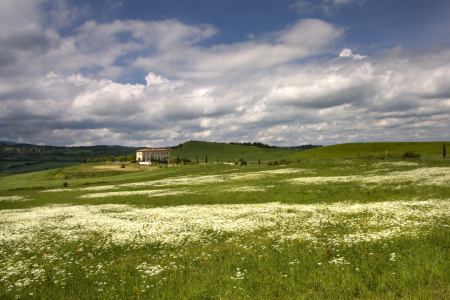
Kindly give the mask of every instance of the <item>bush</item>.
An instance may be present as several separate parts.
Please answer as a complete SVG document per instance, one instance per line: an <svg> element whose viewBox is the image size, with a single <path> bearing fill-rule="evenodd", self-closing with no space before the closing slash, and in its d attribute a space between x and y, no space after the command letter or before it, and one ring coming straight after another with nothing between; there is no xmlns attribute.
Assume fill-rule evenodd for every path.
<svg viewBox="0 0 450 300"><path fill-rule="evenodd" d="M240 161L240 165L242 166L246 166L247 165L247 161L241 158Z"/></svg>
<svg viewBox="0 0 450 300"><path fill-rule="evenodd" d="M421 155L419 154L417 154L413 152L405 152L402 157L404 159L408 159L408 158L412 159L416 158L420 158Z"/></svg>
<svg viewBox="0 0 450 300"><path fill-rule="evenodd" d="M284 158L280 160L279 163L279 164L284 165L289 164L292 162L290 160L286 159L285 160Z"/></svg>
<svg viewBox="0 0 450 300"><path fill-rule="evenodd" d="M64 187L67 187L68 185L67 181L66 183L65 181L63 184Z"/></svg>
<svg viewBox="0 0 450 300"><path fill-rule="evenodd" d="M120 168L125 168L125 165L122 164Z"/></svg>

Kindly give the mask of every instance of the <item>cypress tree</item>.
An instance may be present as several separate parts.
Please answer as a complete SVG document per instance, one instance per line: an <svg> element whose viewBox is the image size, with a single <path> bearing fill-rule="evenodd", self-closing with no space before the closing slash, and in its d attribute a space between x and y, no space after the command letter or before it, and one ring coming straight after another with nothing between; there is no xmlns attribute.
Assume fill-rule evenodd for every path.
<svg viewBox="0 0 450 300"><path fill-rule="evenodd" d="M196 156L196 159L198 165L198 156Z"/></svg>
<svg viewBox="0 0 450 300"><path fill-rule="evenodd" d="M258 159L258 165L260 165L260 159Z"/></svg>
<svg viewBox="0 0 450 300"><path fill-rule="evenodd" d="M446 153L445 144L443 144L443 157L446 158Z"/></svg>
<svg viewBox="0 0 450 300"><path fill-rule="evenodd" d="M205 163L207 163L207 156L206 154Z"/></svg>

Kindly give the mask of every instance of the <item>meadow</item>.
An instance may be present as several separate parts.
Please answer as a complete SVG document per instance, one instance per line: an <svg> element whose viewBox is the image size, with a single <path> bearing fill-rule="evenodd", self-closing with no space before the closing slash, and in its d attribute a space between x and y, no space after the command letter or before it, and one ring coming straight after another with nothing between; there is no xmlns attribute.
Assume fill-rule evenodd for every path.
<svg viewBox="0 0 450 300"><path fill-rule="evenodd" d="M118 164L90 164L0 178L0 299L320 299L446 299L450 298L450 167L450 160L431 156L418 159L401 159L397 157L374 158L296 159L285 165L251 164L245 166L223 163L147 167L129 163L122 171Z"/></svg>
<svg viewBox="0 0 450 300"><path fill-rule="evenodd" d="M64 162L42 161L5 161L0 163L0 174L10 174L8 175L21 174L49 170L82 164L79 162Z"/></svg>
<svg viewBox="0 0 450 300"><path fill-rule="evenodd" d="M187 158L194 162L197 162L197 157L199 163L204 163L208 156L208 162L219 162L232 163L240 160L241 158L247 161L257 162L258 160L267 161L279 159L289 155L296 154L298 150L269 149L265 148L260 148L252 146L248 146L220 143L200 142L192 141L184 143L184 144L182 149L174 149L170 152L173 157Z"/></svg>
<svg viewBox="0 0 450 300"><path fill-rule="evenodd" d="M373 156L378 157L385 157L387 155L392 158L399 158L406 152L412 152L420 154L427 157L437 158L442 157L443 147L444 142L374 142L372 143L355 143L339 144L291 154L289 157L293 159L302 158L348 158L369 157Z"/></svg>

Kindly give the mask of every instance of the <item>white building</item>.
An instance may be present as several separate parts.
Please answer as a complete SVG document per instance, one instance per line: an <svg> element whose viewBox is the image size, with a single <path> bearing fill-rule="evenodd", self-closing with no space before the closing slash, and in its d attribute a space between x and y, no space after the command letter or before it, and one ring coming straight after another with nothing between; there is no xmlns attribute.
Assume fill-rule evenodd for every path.
<svg viewBox="0 0 450 300"><path fill-rule="evenodd" d="M170 149L162 149L158 148L160 149L142 149L137 151L136 154L136 159L137 161L146 162L157 160L164 161L169 161Z"/></svg>

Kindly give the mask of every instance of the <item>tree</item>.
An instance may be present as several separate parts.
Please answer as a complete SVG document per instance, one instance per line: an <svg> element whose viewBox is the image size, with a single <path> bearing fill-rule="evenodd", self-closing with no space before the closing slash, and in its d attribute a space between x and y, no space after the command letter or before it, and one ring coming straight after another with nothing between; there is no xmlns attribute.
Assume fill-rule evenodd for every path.
<svg viewBox="0 0 450 300"><path fill-rule="evenodd" d="M94 162L98 162L98 158L94 158L93 161Z"/></svg>
<svg viewBox="0 0 450 300"><path fill-rule="evenodd" d="M106 157L102 157L101 160L102 162L106 162Z"/></svg>
<svg viewBox="0 0 450 300"><path fill-rule="evenodd" d="M125 157L123 156L119 156L118 159L119 162L123 162L125 159Z"/></svg>
<svg viewBox="0 0 450 300"><path fill-rule="evenodd" d="M196 159L198 165L198 156L196 156Z"/></svg>
<svg viewBox="0 0 450 300"><path fill-rule="evenodd" d="M86 162L86 158L84 156L83 160L84 158L84 165Z"/></svg>
<svg viewBox="0 0 450 300"><path fill-rule="evenodd" d="M446 158L446 153L445 144L443 144L443 157Z"/></svg>
<svg viewBox="0 0 450 300"><path fill-rule="evenodd" d="M127 155L126 158L128 161L133 161L133 155Z"/></svg>
<svg viewBox="0 0 450 300"><path fill-rule="evenodd" d="M260 159L258 159L258 165L260 165Z"/></svg>
<svg viewBox="0 0 450 300"><path fill-rule="evenodd" d="M115 158L113 155L110 155L108 158L109 161L112 162L116 159Z"/></svg>
<svg viewBox="0 0 450 300"><path fill-rule="evenodd" d="M90 157L88 160L87 158L87 163L90 163L91 161Z"/></svg>
<svg viewBox="0 0 450 300"><path fill-rule="evenodd" d="M209 162L207 160L207 156L206 154L205 163Z"/></svg>

